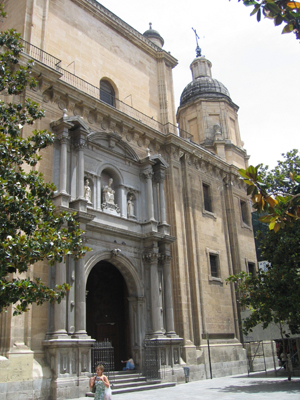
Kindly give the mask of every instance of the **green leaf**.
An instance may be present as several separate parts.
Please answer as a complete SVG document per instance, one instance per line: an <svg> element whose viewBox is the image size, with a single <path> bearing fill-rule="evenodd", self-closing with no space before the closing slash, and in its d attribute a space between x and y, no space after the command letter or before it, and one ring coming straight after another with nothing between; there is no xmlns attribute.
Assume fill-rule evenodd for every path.
<svg viewBox="0 0 300 400"><path fill-rule="evenodd" d="M276 26L280 25L283 21L283 17L279 14L274 18L274 22L275 26Z"/></svg>
<svg viewBox="0 0 300 400"><path fill-rule="evenodd" d="M292 23L288 23L290 24L285 25L284 29L282 30L282 34L289 33L293 31L294 27Z"/></svg>
<svg viewBox="0 0 300 400"><path fill-rule="evenodd" d="M259 9L257 13L257 21L260 22L261 18L261 9Z"/></svg>

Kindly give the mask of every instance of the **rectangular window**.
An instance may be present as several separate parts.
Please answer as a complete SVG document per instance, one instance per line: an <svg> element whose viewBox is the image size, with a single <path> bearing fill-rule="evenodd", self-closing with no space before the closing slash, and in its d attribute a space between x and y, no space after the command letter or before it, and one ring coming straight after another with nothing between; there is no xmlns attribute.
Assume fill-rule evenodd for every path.
<svg viewBox="0 0 300 400"><path fill-rule="evenodd" d="M210 189L209 185L203 184L203 193L204 209L209 212L212 212L212 207L211 196Z"/></svg>
<svg viewBox="0 0 300 400"><path fill-rule="evenodd" d="M210 263L211 275L213 277L218 278L219 276L219 266L218 255L216 254L209 254Z"/></svg>
<svg viewBox="0 0 300 400"><path fill-rule="evenodd" d="M243 223L250 225L249 217L248 206L247 202L241 200L240 202L241 208L241 214Z"/></svg>
<svg viewBox="0 0 300 400"><path fill-rule="evenodd" d="M251 273L254 277L256 273L255 267L255 264L250 262L248 262L248 271L250 275Z"/></svg>

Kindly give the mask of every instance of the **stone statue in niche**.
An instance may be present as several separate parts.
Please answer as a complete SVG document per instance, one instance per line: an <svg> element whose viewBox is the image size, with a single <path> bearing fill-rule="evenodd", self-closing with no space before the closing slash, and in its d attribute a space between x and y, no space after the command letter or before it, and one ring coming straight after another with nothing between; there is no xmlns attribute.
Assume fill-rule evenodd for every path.
<svg viewBox="0 0 300 400"><path fill-rule="evenodd" d="M114 179L110 178L107 185L106 184L103 188L102 194L103 192L103 197L102 210L111 214L116 215L120 215L120 210L117 204L115 204L115 190L112 189L113 180Z"/></svg>
<svg viewBox="0 0 300 400"><path fill-rule="evenodd" d="M91 189L89 185L89 180L87 179L85 180L84 193L84 197L90 204L91 202Z"/></svg>
<svg viewBox="0 0 300 400"><path fill-rule="evenodd" d="M131 194L129 194L127 204L127 215L128 219L130 217L135 217L134 212L134 208L133 195Z"/></svg>
<svg viewBox="0 0 300 400"><path fill-rule="evenodd" d="M114 204L114 196L115 192L112 188L113 179L111 177L108 182L108 185L104 186L103 191L103 201L110 204Z"/></svg>

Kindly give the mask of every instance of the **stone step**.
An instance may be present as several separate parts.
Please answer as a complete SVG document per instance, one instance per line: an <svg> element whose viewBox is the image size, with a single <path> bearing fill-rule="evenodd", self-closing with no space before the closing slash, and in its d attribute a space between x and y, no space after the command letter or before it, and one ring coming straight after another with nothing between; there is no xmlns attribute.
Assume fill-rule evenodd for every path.
<svg viewBox="0 0 300 400"><path fill-rule="evenodd" d="M134 392L150 390L163 388L172 387L176 385L176 383L172 382L161 383L157 383L157 381L152 381L142 385L132 387L122 388L112 388L112 394L121 394ZM94 393L89 392L87 394L86 392L86 397L94 397Z"/></svg>
<svg viewBox="0 0 300 400"><path fill-rule="evenodd" d="M159 384L162 382L159 380L158 380L147 382L144 377L144 379L142 381L134 382L130 381L130 382L117 383L113 383L112 389L113 393L114 393L120 389L132 388L140 386L145 386Z"/></svg>
<svg viewBox="0 0 300 400"><path fill-rule="evenodd" d="M111 392L114 394L120 394L134 392L149 390L158 389L163 388L172 387L176 385L176 383L172 382L168 382L164 383L160 383L152 384L150 383L143 385L130 388L116 389Z"/></svg>
<svg viewBox="0 0 300 400"><path fill-rule="evenodd" d="M120 378L116 378L113 380L111 380L112 385L118 385L124 383L131 382L141 382L146 381L145 377L139 376L135 376L137 377L127 378L128 377Z"/></svg>

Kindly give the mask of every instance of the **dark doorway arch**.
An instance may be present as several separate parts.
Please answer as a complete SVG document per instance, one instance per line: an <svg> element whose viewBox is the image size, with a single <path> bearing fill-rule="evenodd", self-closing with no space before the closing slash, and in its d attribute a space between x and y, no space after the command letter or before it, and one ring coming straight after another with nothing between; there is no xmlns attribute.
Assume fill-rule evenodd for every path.
<svg viewBox="0 0 300 400"><path fill-rule="evenodd" d="M87 292L86 308L87 324L87 333L98 342L109 340L114 348L115 369L118 370L122 367L121 360L126 359L130 353L129 322L129 312L128 291L126 283L120 271L112 264L107 261L101 261L94 266L89 275L86 288Z"/></svg>

